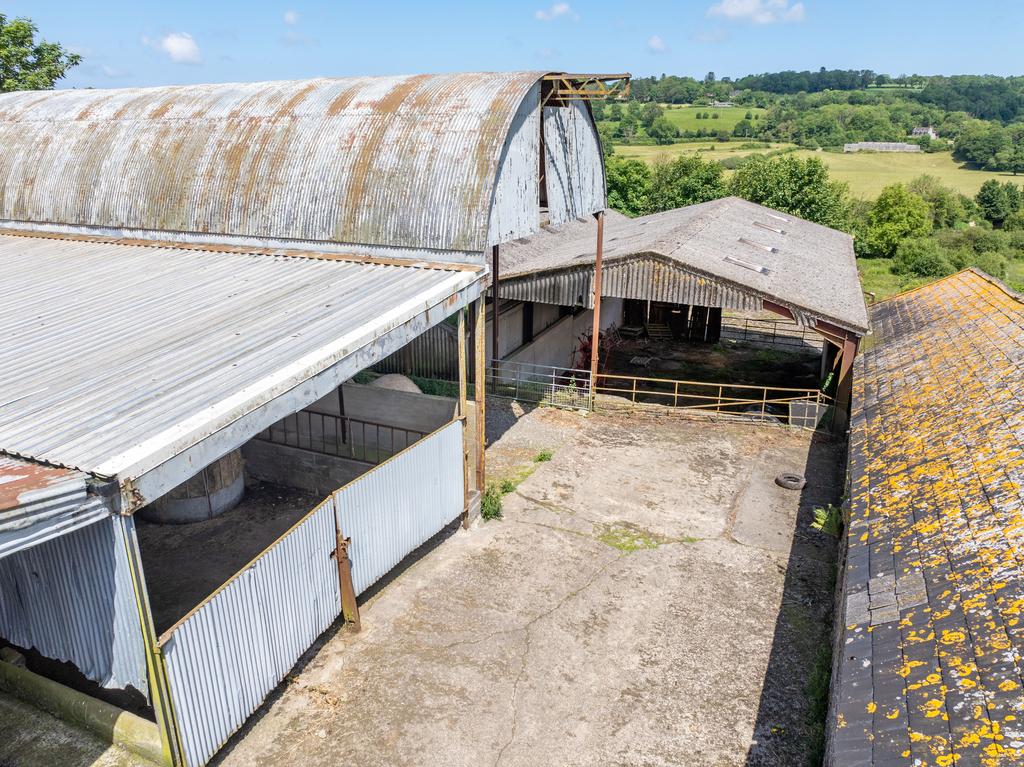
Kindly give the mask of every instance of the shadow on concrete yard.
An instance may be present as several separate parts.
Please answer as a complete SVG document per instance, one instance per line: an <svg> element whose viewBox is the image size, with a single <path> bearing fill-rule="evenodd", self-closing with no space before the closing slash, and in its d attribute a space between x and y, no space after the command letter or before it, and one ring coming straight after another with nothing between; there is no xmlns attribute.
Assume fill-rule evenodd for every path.
<svg viewBox="0 0 1024 767"><path fill-rule="evenodd" d="M840 539L812 528L816 509L840 505L845 473L845 442L828 435L816 433L812 440L803 472L808 482L801 492L796 524L788 557L783 592L755 725L753 742L747 754L746 767L766 767L770 765L821 765L824 745L824 723L830 670L835 570Z"/></svg>

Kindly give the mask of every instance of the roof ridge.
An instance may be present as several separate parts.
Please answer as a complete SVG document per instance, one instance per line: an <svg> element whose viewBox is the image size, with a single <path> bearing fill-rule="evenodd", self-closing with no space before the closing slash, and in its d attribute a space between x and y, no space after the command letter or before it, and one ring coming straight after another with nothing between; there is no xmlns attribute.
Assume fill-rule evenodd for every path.
<svg viewBox="0 0 1024 767"><path fill-rule="evenodd" d="M876 301L870 305L875 306L895 299L902 298L919 291L932 288L968 273L972 273L976 276L997 287L1017 302L1024 304L1024 293L1019 292L1010 287L1003 281L990 275L979 268L974 266L968 266L958 271L916 286Z"/></svg>

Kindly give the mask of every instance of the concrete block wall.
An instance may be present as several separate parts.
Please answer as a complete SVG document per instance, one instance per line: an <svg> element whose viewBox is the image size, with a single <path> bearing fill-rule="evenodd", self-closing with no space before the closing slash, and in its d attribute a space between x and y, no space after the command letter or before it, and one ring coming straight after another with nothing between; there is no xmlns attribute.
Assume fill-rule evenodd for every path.
<svg viewBox="0 0 1024 767"><path fill-rule="evenodd" d="M579 337L591 332L593 321L593 310L586 310L574 316L566 316L535 336L534 340L506 357L508 361L568 368L573 366ZM601 325L602 332L615 325L621 325L623 316L624 300L616 298L604 298L602 302Z"/></svg>
<svg viewBox="0 0 1024 767"><path fill-rule="evenodd" d="M247 479L265 481L310 491L325 497L343 485L347 484L373 467L368 464L305 450L251 439L242 449Z"/></svg>
<svg viewBox="0 0 1024 767"><path fill-rule="evenodd" d="M389 425L429 433L449 422L455 416L457 405L456 399L390 390L361 384L345 383L343 389L345 415L354 419ZM306 409L312 412L339 415L340 408L337 392L333 392Z"/></svg>

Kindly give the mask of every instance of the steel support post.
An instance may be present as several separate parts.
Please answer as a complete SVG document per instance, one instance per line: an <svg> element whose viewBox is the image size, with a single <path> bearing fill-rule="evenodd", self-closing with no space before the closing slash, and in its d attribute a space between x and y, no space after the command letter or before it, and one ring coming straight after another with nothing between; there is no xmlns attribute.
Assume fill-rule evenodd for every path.
<svg viewBox="0 0 1024 767"><path fill-rule="evenodd" d="M174 707L162 650L158 642L156 630L152 615L143 569L140 550L133 517L121 514L118 518L126 550L143 641L145 645L147 667L150 689L150 696L161 738L165 763L169 765L184 765L184 757L174 711Z"/></svg>
<svg viewBox="0 0 1024 767"><path fill-rule="evenodd" d="M590 385L592 402L596 401L597 378L599 359L601 312L601 301L603 257L604 211L600 211L595 215L597 222L596 257L595 262L593 306L593 320L591 346L590 372L591 380Z"/></svg>

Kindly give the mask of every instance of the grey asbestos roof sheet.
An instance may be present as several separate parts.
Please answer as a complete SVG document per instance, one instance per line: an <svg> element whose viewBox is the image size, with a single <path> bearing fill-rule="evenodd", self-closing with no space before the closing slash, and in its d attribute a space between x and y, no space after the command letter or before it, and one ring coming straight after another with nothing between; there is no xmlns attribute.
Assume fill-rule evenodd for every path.
<svg viewBox="0 0 1024 767"><path fill-rule="evenodd" d="M231 252L74 238L0 235L0 328L0 451L108 477L176 453L320 373L479 280L479 272L469 268L373 262L334 257L297 257L251 250Z"/></svg>
<svg viewBox="0 0 1024 767"><path fill-rule="evenodd" d="M738 198L732 197L632 219L610 210L606 215L604 262L649 255L674 264L684 271L710 278L797 310L800 315L822 319L859 333L867 332L868 319L855 260L852 236ZM596 228L592 219L576 221L500 247L500 279L520 279L574 270L594 264Z"/></svg>

